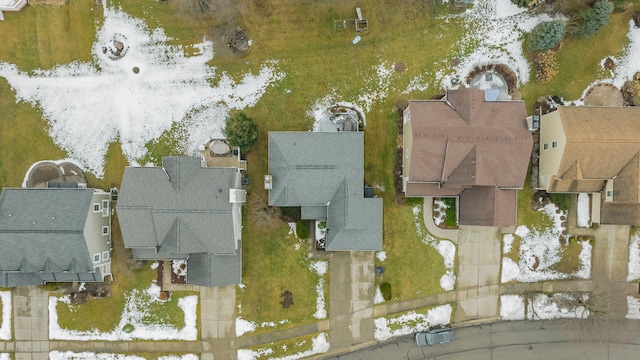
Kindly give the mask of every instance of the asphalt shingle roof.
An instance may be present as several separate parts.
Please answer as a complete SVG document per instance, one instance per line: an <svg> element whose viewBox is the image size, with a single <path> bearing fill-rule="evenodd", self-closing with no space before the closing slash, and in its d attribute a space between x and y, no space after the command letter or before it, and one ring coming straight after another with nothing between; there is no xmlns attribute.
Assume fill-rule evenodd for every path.
<svg viewBox="0 0 640 360"><path fill-rule="evenodd" d="M241 216L233 216L233 212L240 213L240 204L230 204L230 189L239 189L241 174L234 168L211 168L201 167L200 158L182 157L164 157L162 167L126 167L116 208L119 216L125 247L134 249L134 255L147 259L167 260L187 258L187 283L207 286L218 286L241 283ZM203 261L203 254L210 258L223 254L228 261L221 264L213 261Z"/></svg>
<svg viewBox="0 0 640 360"><path fill-rule="evenodd" d="M323 212L318 209L324 207L328 210L326 250L382 250L382 199L374 198L364 198L364 133L357 132L269 132L269 172L272 176L273 182L272 188L269 192L269 204L273 206L292 207L302 206L304 216L315 216Z"/></svg>
<svg viewBox="0 0 640 360"><path fill-rule="evenodd" d="M0 287L10 287L34 285L40 285L47 281L101 281L102 277L99 270L95 270L83 232L91 204L94 189L68 189L64 188L46 189L30 189L6 188L0 195L0 256Z"/></svg>

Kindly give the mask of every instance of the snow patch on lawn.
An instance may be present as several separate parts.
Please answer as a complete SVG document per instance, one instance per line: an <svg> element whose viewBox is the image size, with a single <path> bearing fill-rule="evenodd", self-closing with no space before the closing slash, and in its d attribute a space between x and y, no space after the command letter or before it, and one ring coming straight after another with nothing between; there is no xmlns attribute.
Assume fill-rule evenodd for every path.
<svg viewBox="0 0 640 360"><path fill-rule="evenodd" d="M0 360L10 360L10 354L8 353L0 353Z"/></svg>
<svg viewBox="0 0 640 360"><path fill-rule="evenodd" d="M49 338L59 340L102 340L111 341L139 339L144 340L197 340L196 311L198 300L196 295L183 297L178 300L178 306L183 310L185 326L180 330L169 325L146 324L142 321L148 313L148 305L158 299L149 295L154 290L139 290L135 289L125 295L125 307L119 323L115 329L109 332L101 332L95 329L88 331L83 331L62 329L58 322L57 306L58 302L63 302L69 305L70 301L68 296L58 297L49 297ZM134 330L129 333L122 330L128 324L133 325Z"/></svg>
<svg viewBox="0 0 640 360"><path fill-rule="evenodd" d="M327 313L325 303L324 280L324 275L326 274L328 267L328 261L312 261L309 268L319 276L318 283L315 288L317 293L316 302L316 311L313 316L318 319L324 319L327 317Z"/></svg>
<svg viewBox="0 0 640 360"><path fill-rule="evenodd" d="M256 328L256 323L254 322L248 321L239 317L237 317L235 323L236 336L239 337L247 333L255 332Z"/></svg>
<svg viewBox="0 0 640 360"><path fill-rule="evenodd" d="M385 300L381 291L380 286L377 286L376 289L374 299L374 304L380 304L384 302L385 302Z"/></svg>
<svg viewBox="0 0 640 360"><path fill-rule="evenodd" d="M529 32L539 23L554 19L547 14L535 14L516 7L508 0L476 0L473 8L466 11L462 16L466 28L465 37L454 46L460 49L460 63L455 69L456 77L463 80L475 67L490 64L505 64L516 73L520 83L528 83L530 75L530 66L524 55L522 43L525 33ZM451 76L446 76L443 80L443 87L450 87Z"/></svg>
<svg viewBox="0 0 640 360"><path fill-rule="evenodd" d="M514 234L505 234L503 237L503 243L504 241L503 250L503 254L507 254L507 253L511 252L514 239L515 239L513 235Z"/></svg>
<svg viewBox="0 0 640 360"><path fill-rule="evenodd" d="M587 318L590 312L582 306L578 305L578 300L573 294L559 293L552 294L536 294L527 302L525 316L525 298L521 295L500 295L501 305L500 312L502 320L543 320L565 318Z"/></svg>
<svg viewBox="0 0 640 360"><path fill-rule="evenodd" d="M445 220L446 216L446 209L449 207L440 199L434 199L434 212L433 217L434 223L438 226L442 224Z"/></svg>
<svg viewBox="0 0 640 360"><path fill-rule="evenodd" d="M524 298L520 295L512 295L509 294L505 295L500 295L500 315L501 319L506 320L524 320L525 318Z"/></svg>
<svg viewBox="0 0 640 360"><path fill-rule="evenodd" d="M572 274L561 273L551 268L562 260L562 252L560 237L566 229L563 225L563 219L566 219L566 211L560 211L555 204L550 203L541 209L552 221L552 227L544 229L529 229L522 225L517 227L515 233L521 238L518 263L507 257L502 258L502 272L501 279L503 283L515 280L522 282L534 282L548 280L575 278L589 278L591 271L591 261L592 247L589 241L578 241L582 248L579 256L580 268Z"/></svg>
<svg viewBox="0 0 640 360"><path fill-rule="evenodd" d="M376 340L383 341L392 337L408 335L418 331L424 330L436 325L445 325L450 323L452 312L452 306L449 304L433 307L424 314L413 311L408 312L400 316L392 317L383 317L374 319L375 331L374 335Z"/></svg>
<svg viewBox="0 0 640 360"><path fill-rule="evenodd" d="M297 231L297 223L295 222L290 222L288 223L289 229L288 235L294 234L293 235L297 238L298 238Z"/></svg>
<svg viewBox="0 0 640 360"><path fill-rule="evenodd" d="M423 233L422 224L420 217L422 207L419 205L415 205L412 210L414 215L414 225L419 237L421 237L423 242L431 246L437 250L444 259L445 273L440 280L440 285L444 291L449 291L454 289L456 276L455 277L454 267L456 252L455 244L449 240L440 240L436 239L427 233Z"/></svg>
<svg viewBox="0 0 640 360"><path fill-rule="evenodd" d="M161 28L152 29L141 19L133 17L116 8L105 6L102 26L97 30L96 39L92 47L93 61L84 63L77 61L55 67L49 70L21 71L15 65L0 61L0 76L5 77L16 94L17 101L24 101L42 110L43 116L49 123L49 133L55 143L97 176L102 178L104 170L104 158L110 143L120 141L124 155L133 165L146 154L145 144L159 137L174 125L178 125L177 136L182 139L181 149L189 154L196 154L200 146L213 136L222 136L229 109L242 109L255 105L271 84L283 78L284 74L276 69L276 62L263 63L258 73L245 73L237 83L227 73L216 73L216 69L206 65L213 57L213 43L205 40L192 46L198 53L192 56L185 56L185 47L170 44L171 40ZM116 38L124 43L124 57L113 60L113 42Z"/></svg>
<svg viewBox="0 0 640 360"><path fill-rule="evenodd" d="M589 194L585 193L579 193L577 203L577 223L578 227L590 227L590 201Z"/></svg>
<svg viewBox="0 0 640 360"><path fill-rule="evenodd" d="M49 358L52 360L144 360L144 358L139 356L108 353L102 353L86 352L78 353L70 351L63 352L59 351L53 351L49 353ZM177 355L161 356L157 358L160 360L198 360L199 356L192 354L187 354L183 355ZM4 360L1 356L0 360Z"/></svg>
<svg viewBox="0 0 640 360"><path fill-rule="evenodd" d="M327 333L321 333L312 339L312 347L308 350L299 352L295 354L282 357L268 357L273 360L296 360L327 352L330 348ZM237 350L237 360L253 360L265 357L274 353L272 348L265 347L256 351L247 349L241 349ZM306 341L296 344L297 348L305 345ZM283 346L283 350L286 350L286 346Z"/></svg>
<svg viewBox="0 0 640 360"><path fill-rule="evenodd" d="M627 301L628 311L626 315L626 318L631 319L640 320L640 299L637 298L633 296L627 296Z"/></svg>
<svg viewBox="0 0 640 360"><path fill-rule="evenodd" d="M628 282L632 282L640 279L640 231L636 231L631 237L630 241L629 250L628 270L627 279Z"/></svg>
<svg viewBox="0 0 640 360"><path fill-rule="evenodd" d="M0 291L0 300L2 311L2 322L0 325L0 340L10 340L12 337L11 325L12 321L12 291Z"/></svg>
<svg viewBox="0 0 640 360"><path fill-rule="evenodd" d="M612 79L605 80L604 82L610 82L619 88L623 86L625 82L633 79L636 72L640 71L640 28L636 28L632 18L629 22L629 31L627 35L629 39L629 43L622 52L622 54L616 62L616 66L612 71L614 75ZM602 61L602 65L606 59L606 56Z"/></svg>
<svg viewBox="0 0 640 360"><path fill-rule="evenodd" d="M386 251L379 251L377 252L376 253L376 257L380 262L384 262L385 258L386 260L387 255Z"/></svg>

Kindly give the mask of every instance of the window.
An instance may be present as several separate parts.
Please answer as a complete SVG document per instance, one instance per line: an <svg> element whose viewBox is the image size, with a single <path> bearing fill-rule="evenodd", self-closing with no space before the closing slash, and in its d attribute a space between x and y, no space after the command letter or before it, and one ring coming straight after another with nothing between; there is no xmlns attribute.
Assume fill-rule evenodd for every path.
<svg viewBox="0 0 640 360"><path fill-rule="evenodd" d="M102 253L102 257L103 261L109 260L109 251L105 251Z"/></svg>
<svg viewBox="0 0 640 360"><path fill-rule="evenodd" d="M547 150L548 148L548 144L546 143L544 144L543 145L543 150Z"/></svg>
<svg viewBox="0 0 640 360"><path fill-rule="evenodd" d="M93 206L93 212L100 212L101 210L100 204L98 203L94 203Z"/></svg>
<svg viewBox="0 0 640 360"><path fill-rule="evenodd" d="M552 148L557 148L557 141L553 141L552 144Z"/></svg>
<svg viewBox="0 0 640 360"><path fill-rule="evenodd" d="M109 200L102 200L102 208L109 208Z"/></svg>
<svg viewBox="0 0 640 360"><path fill-rule="evenodd" d="M103 226L102 229L102 235L108 235L109 233L109 226Z"/></svg>
<svg viewBox="0 0 640 360"><path fill-rule="evenodd" d="M612 197L613 196L613 192L610 190L609 189L606 193L607 198L608 197Z"/></svg>
<svg viewBox="0 0 640 360"><path fill-rule="evenodd" d="M93 257L94 257L94 263L100 262L100 253L95 253Z"/></svg>

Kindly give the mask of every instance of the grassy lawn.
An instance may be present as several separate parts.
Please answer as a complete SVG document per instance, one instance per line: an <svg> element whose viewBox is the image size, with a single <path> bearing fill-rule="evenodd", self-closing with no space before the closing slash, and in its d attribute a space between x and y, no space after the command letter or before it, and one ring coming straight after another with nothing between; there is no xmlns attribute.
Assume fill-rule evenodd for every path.
<svg viewBox="0 0 640 360"><path fill-rule="evenodd" d="M512 243L511 250L507 253L501 252L503 257L507 257L514 261L514 262L518 263L519 259L519 256L521 239L518 235L513 234L512 235L514 239ZM502 249L504 249L504 240L502 243Z"/></svg>
<svg viewBox="0 0 640 360"><path fill-rule="evenodd" d="M273 330L273 324L262 328L259 324L273 322L281 328L285 328L316 321L313 315L316 309L316 302L317 294L315 288L319 280L319 276L309 268L310 262L307 254L306 240L296 238L293 234L289 234L289 225L274 218L264 219L257 223L245 222L244 237L251 239L260 239L260 241L244 241L243 246L243 284L247 287L236 293L241 309L239 316L258 325L252 334ZM293 297L293 304L287 308L282 307L282 294L287 290L291 292ZM325 286L326 309L328 310L328 285ZM328 277L328 270L325 279L325 284ZM296 244L300 245L296 251Z"/></svg>
<svg viewBox="0 0 640 360"><path fill-rule="evenodd" d="M565 246L561 246L562 260L554 265L549 269L555 270L561 273L567 274L571 274L579 270L582 265L579 256L582 250L582 246L578 241L588 240L591 245L593 245L593 240L586 237L577 236L571 236Z"/></svg>
<svg viewBox="0 0 640 360"><path fill-rule="evenodd" d="M551 219L542 212L540 211L535 211L531 209L531 202L532 202L534 193L531 189L529 176L527 176L523 189L517 190L517 225L524 225L531 229L535 228L542 229L552 226Z"/></svg>
<svg viewBox="0 0 640 360"><path fill-rule="evenodd" d="M377 260L376 265L385 267L384 273L376 278L376 284L387 283L391 285L391 301L409 299L443 292L439 282L445 270L442 256L432 246L426 245L418 235L414 223L413 204L401 206L386 206L384 220L384 240L383 249L388 255L383 262ZM418 217L422 220L422 211ZM389 241L390 237L396 241ZM423 233L427 230L423 228Z"/></svg>
<svg viewBox="0 0 640 360"><path fill-rule="evenodd" d="M111 297L104 299L89 301L83 304L69 306L59 301L57 307L60 328L84 331L97 329L103 332L107 332L115 329L119 322L125 305L125 295L136 289L142 292L150 286L153 280L157 278L157 271L150 268L150 263L145 262L139 267L130 261L130 251L124 249L117 218L114 217L112 232L112 241L114 250L112 256L112 271L114 278ZM154 324L172 325L177 328L184 327L184 313L177 305L179 298L193 294L186 292L173 292L170 301L162 303L152 303L148 308L149 312L143 321Z"/></svg>
<svg viewBox="0 0 640 360"><path fill-rule="evenodd" d="M584 38L573 38L564 40L560 49L556 54L559 66L559 74L548 84L537 83L532 69L531 81L521 87L522 96L526 103L528 111L532 111L533 105L540 95L556 95L567 100L574 100L580 98L589 85L599 78L610 77L600 65L600 61L606 57L618 54L628 42L627 34L629 29L629 21L631 14L640 6L636 4L623 13L613 13L610 20L595 36Z"/></svg>

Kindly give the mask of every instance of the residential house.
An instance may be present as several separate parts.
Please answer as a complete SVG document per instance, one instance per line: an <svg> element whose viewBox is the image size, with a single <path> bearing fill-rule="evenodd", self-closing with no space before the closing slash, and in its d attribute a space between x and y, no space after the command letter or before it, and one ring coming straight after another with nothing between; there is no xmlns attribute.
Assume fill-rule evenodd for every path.
<svg viewBox="0 0 640 360"><path fill-rule="evenodd" d="M52 183L50 188L5 188L0 195L0 271L0 287L14 287L36 285L41 285L47 282L98 282L111 275L111 259L110 194L101 190L73 187L68 183L60 185Z"/></svg>
<svg viewBox="0 0 640 360"><path fill-rule="evenodd" d="M527 127L525 104L521 101L486 101L484 91L472 87L456 90L450 90L443 99L410 101L404 113L402 170L403 190L407 197L421 197L426 196L458 198L458 223L462 225L509 226L516 224L516 189L523 188L533 145L533 138Z"/></svg>
<svg viewBox="0 0 640 360"><path fill-rule="evenodd" d="M242 283L242 205L246 199L246 193L241 184L242 174L236 167L206 167L198 157L164 157L160 167L126 167L116 208L121 227L125 247L132 249L133 258L145 260L187 260L186 283L210 287Z"/></svg>
<svg viewBox="0 0 640 360"><path fill-rule="evenodd" d="M325 249L329 251L382 250L382 199L374 198L372 194L365 196L364 175L364 132L269 132L268 160L269 174L265 178L265 186L268 190L268 202L270 206L289 207L300 207L302 219L326 221Z"/></svg>
<svg viewBox="0 0 640 360"><path fill-rule="evenodd" d="M540 123L539 187L551 193L591 193L591 221L594 223L640 225L640 125L640 107L569 107L561 106L555 111L542 116Z"/></svg>
<svg viewBox="0 0 640 360"><path fill-rule="evenodd" d="M0 20L4 20L4 16L3 11L20 11L23 7L27 5L27 0L0 0Z"/></svg>

